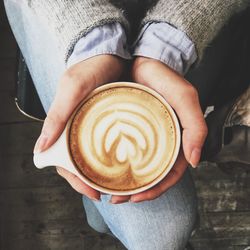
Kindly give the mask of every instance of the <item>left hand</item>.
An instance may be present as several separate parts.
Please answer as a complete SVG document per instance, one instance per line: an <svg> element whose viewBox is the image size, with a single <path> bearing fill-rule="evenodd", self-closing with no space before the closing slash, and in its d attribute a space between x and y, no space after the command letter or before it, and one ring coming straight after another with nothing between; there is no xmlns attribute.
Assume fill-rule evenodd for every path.
<svg viewBox="0 0 250 250"><path fill-rule="evenodd" d="M37 141L34 149L34 153L44 151L54 144L64 129L70 116L79 103L95 88L108 82L117 81L124 70L124 63L121 58L111 55L98 55L82 61L73 65L64 72L58 84L56 95L45 120L40 137ZM75 175L61 167L56 167L58 174L66 180L74 190L96 201L100 199L100 192L92 188L82 181Z"/></svg>
<svg viewBox="0 0 250 250"><path fill-rule="evenodd" d="M126 202L130 200L132 202L138 202L155 199L165 192L179 181L184 173L189 163L194 167L198 165L200 158L201 152L207 133L207 128L199 102L198 94L196 90L192 85L176 72L161 62L156 60L143 57L137 57L132 68L132 79L136 82L147 86L153 89L162 95L173 108L176 112L180 120L181 125L183 129L182 136L182 147L178 156L177 160L172 169L162 181L150 189L140 193L130 196L112 196L111 201L114 204Z"/></svg>

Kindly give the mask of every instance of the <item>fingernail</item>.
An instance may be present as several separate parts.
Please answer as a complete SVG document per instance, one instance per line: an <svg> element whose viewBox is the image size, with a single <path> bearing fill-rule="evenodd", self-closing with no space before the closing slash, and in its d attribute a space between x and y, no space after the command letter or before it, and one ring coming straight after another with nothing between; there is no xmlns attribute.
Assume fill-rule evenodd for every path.
<svg viewBox="0 0 250 250"><path fill-rule="evenodd" d="M126 202L128 201L114 201L110 200L109 203L114 204L121 204Z"/></svg>
<svg viewBox="0 0 250 250"><path fill-rule="evenodd" d="M141 201L133 198L132 198L128 201L134 203L140 202Z"/></svg>
<svg viewBox="0 0 250 250"><path fill-rule="evenodd" d="M192 166L192 167L196 168L199 162L201 154L201 149L199 148L194 148L192 151L189 162Z"/></svg>
<svg viewBox="0 0 250 250"><path fill-rule="evenodd" d="M42 152L46 145L48 140L48 136L43 134L41 134L36 144L34 149L34 153L38 153Z"/></svg>
<svg viewBox="0 0 250 250"><path fill-rule="evenodd" d="M93 201L97 201L98 203L100 200L100 199L93 197L89 198Z"/></svg>

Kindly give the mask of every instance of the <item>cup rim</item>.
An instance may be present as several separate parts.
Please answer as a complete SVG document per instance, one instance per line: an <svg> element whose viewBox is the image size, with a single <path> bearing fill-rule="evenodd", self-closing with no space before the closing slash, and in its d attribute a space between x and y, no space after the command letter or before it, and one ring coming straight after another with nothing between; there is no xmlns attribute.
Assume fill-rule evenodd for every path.
<svg viewBox="0 0 250 250"><path fill-rule="evenodd" d="M181 137L180 128L179 122L174 110L161 94L150 88L146 86L139 83L120 81L122 82L116 82L108 83L98 87L88 94L84 100L79 103L74 111L71 116L67 124L66 129L66 144L68 153L72 164L81 177L82 180L88 185L94 189L106 194L117 195L131 195L139 193L147 190L151 188L165 178L170 171L174 165L178 156L180 148L181 141ZM156 178L151 182L141 187L135 189L129 190L115 190L101 186L92 181L83 174L76 165L72 157L72 152L71 154L69 139L71 126L74 119L78 111L82 106L85 103L92 97L97 94L108 89L115 88L119 87L130 87L145 91L157 98L167 109L173 121L175 128L176 135L175 148L171 159L167 168Z"/></svg>

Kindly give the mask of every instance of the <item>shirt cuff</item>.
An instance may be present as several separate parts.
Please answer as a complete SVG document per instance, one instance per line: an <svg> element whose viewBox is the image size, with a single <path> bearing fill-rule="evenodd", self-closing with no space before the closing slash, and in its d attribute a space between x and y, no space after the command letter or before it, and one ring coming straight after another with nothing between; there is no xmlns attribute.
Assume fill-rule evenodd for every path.
<svg viewBox="0 0 250 250"><path fill-rule="evenodd" d="M195 62L197 58L197 54L194 43L190 40L186 34L167 23L161 22L157 23L153 22L151 23L147 23L142 29L138 37L133 45L133 56L143 56L159 60L178 72L182 75L186 74L191 65Z"/></svg>
<svg viewBox="0 0 250 250"><path fill-rule="evenodd" d="M68 68L73 65L79 62L87 59L97 55L106 54L110 54L118 56L125 59L132 59L131 55L127 46L127 40L125 32L121 24L119 23L110 23L102 26L98 26L93 29L86 35L79 40L76 44L72 53L69 58L67 62L67 66Z"/></svg>

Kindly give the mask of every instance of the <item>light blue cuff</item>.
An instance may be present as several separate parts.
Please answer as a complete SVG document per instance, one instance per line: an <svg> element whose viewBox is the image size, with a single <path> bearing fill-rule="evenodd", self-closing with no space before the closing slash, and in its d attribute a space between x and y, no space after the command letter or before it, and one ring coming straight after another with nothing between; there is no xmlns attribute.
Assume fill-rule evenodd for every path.
<svg viewBox="0 0 250 250"><path fill-rule="evenodd" d="M72 53L67 62L67 68L79 62L87 59L97 55L105 54L109 54L116 55L122 58L127 59L132 59L127 46L127 41L125 31L120 23L109 23L111 24L106 24L102 26L96 27L92 30L85 36L80 39L76 44Z"/></svg>
<svg viewBox="0 0 250 250"><path fill-rule="evenodd" d="M141 31L137 39L132 46L133 56L143 56L156 59L161 61L178 72L183 75L187 72L191 65L196 61L197 57L195 46L185 33L164 22L157 23L153 22L145 25ZM132 59L127 44L126 34L120 23L112 23L111 24L107 24L97 27L92 30L85 36L80 39L75 46L73 51L67 62L67 67L97 55L108 54L116 55L125 59Z"/></svg>
<svg viewBox="0 0 250 250"><path fill-rule="evenodd" d="M183 75L187 72L190 67L197 59L197 55L194 43L191 41L185 33L175 28L167 23L161 22L157 23L149 23L144 26L139 35L133 46L134 50L133 55L136 56L142 56L152 58L159 60L178 72Z"/></svg>

